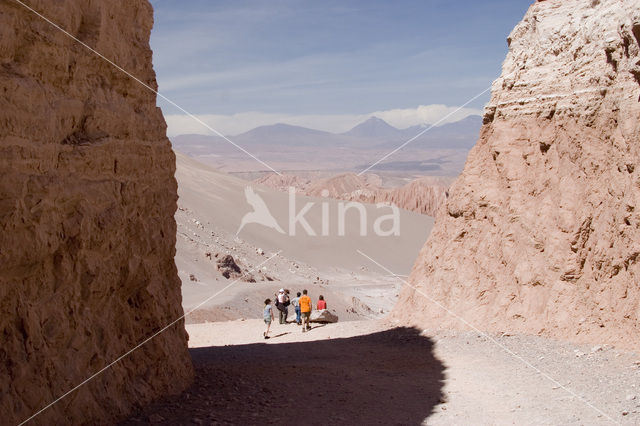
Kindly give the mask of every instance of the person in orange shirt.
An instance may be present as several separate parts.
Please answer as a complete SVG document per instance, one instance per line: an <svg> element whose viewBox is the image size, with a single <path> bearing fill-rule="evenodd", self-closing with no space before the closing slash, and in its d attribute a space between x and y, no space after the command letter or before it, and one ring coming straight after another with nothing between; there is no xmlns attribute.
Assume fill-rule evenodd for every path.
<svg viewBox="0 0 640 426"><path fill-rule="evenodd" d="M312 301L308 294L307 289L303 289L303 295L302 295L299 300L300 309L302 317L302 322L303 332L307 331L311 329L309 319L310 321L310 316L312 308Z"/></svg>
<svg viewBox="0 0 640 426"><path fill-rule="evenodd" d="M323 295L320 295L317 304L317 310L322 310L327 309L327 305L325 300L324 299Z"/></svg>

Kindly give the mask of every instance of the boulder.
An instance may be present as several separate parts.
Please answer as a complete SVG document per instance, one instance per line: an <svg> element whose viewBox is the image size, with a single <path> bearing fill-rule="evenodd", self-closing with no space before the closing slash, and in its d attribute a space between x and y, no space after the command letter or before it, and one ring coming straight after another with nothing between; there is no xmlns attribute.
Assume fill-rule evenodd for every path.
<svg viewBox="0 0 640 426"><path fill-rule="evenodd" d="M237 264L232 255L226 255L217 261L217 267L224 277L228 279L234 277L232 278L236 278L242 276L241 268Z"/></svg>
<svg viewBox="0 0 640 426"><path fill-rule="evenodd" d="M323 323L333 323L338 322L338 316L326 309L321 310L317 310L312 312L310 318L310 322Z"/></svg>

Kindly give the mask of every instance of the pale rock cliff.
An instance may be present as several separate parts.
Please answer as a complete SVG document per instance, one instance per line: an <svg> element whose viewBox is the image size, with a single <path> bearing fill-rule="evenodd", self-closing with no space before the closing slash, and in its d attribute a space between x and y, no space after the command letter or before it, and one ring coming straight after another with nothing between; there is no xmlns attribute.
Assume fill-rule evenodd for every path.
<svg viewBox="0 0 640 426"><path fill-rule="evenodd" d="M286 192L289 191L289 188L294 188L298 190L305 191L309 186L312 180L302 178L298 176L286 174L280 174L270 173L253 181L257 183L278 190Z"/></svg>
<svg viewBox="0 0 640 426"><path fill-rule="evenodd" d="M436 216L439 210L445 201L448 187L447 178L422 177L415 180L401 187L395 188L379 188L356 190L338 197L345 200L376 204L379 203L389 203L404 209L431 216Z"/></svg>
<svg viewBox="0 0 640 426"><path fill-rule="evenodd" d="M166 125L156 103L155 95L14 1L0 1L0 305L0 416L7 425L23 421L182 315L180 285L174 261L176 228L173 216L176 208L175 158L165 134ZM36 424L112 422L157 397L184 389L191 380L192 370L183 323L179 322L35 418ZM58 1L30 0L28 4L148 84L156 88L149 39L154 16L147 0Z"/></svg>
<svg viewBox="0 0 640 426"><path fill-rule="evenodd" d="M484 330L536 333L581 341L609 342L640 348L640 139L640 0L551 0L535 3L509 36L509 49L501 77L494 82L479 141L469 155L464 171L450 189L450 195L431 235L416 262L409 281L394 312L395 318L432 328L467 327L443 309L449 309L473 325Z"/></svg>
<svg viewBox="0 0 640 426"><path fill-rule="evenodd" d="M449 177L424 177L418 178L403 186L389 188L383 186L381 177L374 174L367 174L360 176L353 173L343 173L329 178L307 179L292 175L284 175L269 174L255 180L255 182L278 190L288 191L291 187L307 195L317 197L326 197L348 201L352 201L375 204L380 203L389 203L404 209L431 216L435 216L446 199L447 189L451 182Z"/></svg>

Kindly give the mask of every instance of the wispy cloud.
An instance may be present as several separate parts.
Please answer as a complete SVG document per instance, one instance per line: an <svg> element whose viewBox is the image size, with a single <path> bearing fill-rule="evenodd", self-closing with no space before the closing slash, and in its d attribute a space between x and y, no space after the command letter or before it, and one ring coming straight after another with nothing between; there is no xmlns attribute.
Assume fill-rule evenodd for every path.
<svg viewBox="0 0 640 426"><path fill-rule="evenodd" d="M345 132L360 123L373 116L380 118L397 128L406 128L411 126L434 123L458 108L454 106L438 105L421 105L416 108L406 109L397 109L382 111L376 111L364 114L284 114L259 112L246 112L228 115L216 114L208 114L196 115L200 119L225 135L235 135L260 126L282 123L337 133ZM181 134L210 134L211 132L196 121L185 115L171 114L165 116L168 126L168 135L173 136ZM471 115L480 115L483 111L473 108L463 108L442 123L454 122Z"/></svg>

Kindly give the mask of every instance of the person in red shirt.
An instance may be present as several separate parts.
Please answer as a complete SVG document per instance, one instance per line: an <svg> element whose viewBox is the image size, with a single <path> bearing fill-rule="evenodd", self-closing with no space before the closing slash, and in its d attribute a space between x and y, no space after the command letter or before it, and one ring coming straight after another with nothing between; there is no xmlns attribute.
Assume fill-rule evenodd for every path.
<svg viewBox="0 0 640 426"><path fill-rule="evenodd" d="M327 309L327 306L326 301L325 301L323 296L321 294L317 303L317 310L320 310Z"/></svg>

